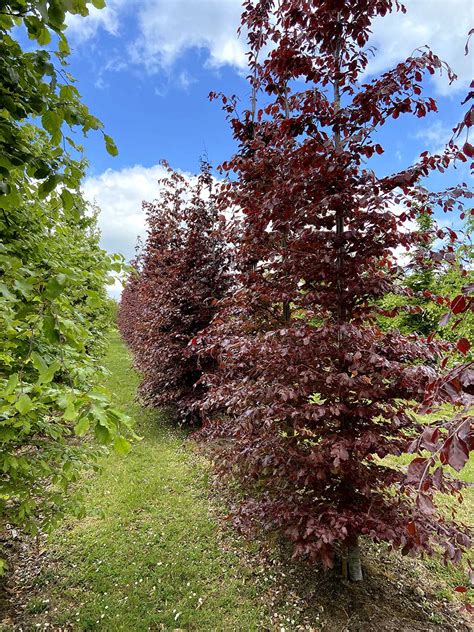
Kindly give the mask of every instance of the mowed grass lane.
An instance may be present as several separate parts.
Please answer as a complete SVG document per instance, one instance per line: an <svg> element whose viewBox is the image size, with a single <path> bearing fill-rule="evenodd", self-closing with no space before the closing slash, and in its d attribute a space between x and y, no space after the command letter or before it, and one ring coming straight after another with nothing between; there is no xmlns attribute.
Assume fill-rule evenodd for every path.
<svg viewBox="0 0 474 632"><path fill-rule="evenodd" d="M101 516L72 520L53 534L49 556L54 560L39 577L41 598L34 597L26 609L52 625L84 630L244 630L257 629L263 613L262 602L250 577L250 573L232 547L223 547L218 536L218 527L211 515L207 493L207 469L186 445L184 432L170 427L160 414L144 410L134 401L138 379L131 367L129 354L117 334L112 334L107 360L110 373L107 386L114 395L116 405L136 419L138 432L144 437L125 458L110 454L100 475L84 482L87 505L99 509Z"/></svg>

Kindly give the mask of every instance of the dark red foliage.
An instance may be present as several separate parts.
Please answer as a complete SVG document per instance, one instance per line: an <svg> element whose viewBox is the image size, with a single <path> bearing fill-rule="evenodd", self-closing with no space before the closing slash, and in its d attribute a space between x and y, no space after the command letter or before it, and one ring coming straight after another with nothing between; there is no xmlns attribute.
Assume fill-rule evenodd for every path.
<svg viewBox="0 0 474 632"><path fill-rule="evenodd" d="M213 181L208 165L204 163L201 175L191 181L168 167L168 176L160 181L160 193L157 201L143 205L147 213L148 235L145 245L134 266L136 271L131 274L122 295L119 313L119 325L123 336L133 352L136 367L143 378L139 392L145 404L152 406L171 406L177 409L181 421L196 421L197 406L203 394L203 385L195 386L202 372L194 346L190 344L195 335L209 324L215 312L215 303L223 296L228 284L226 265L227 254L219 227L212 189Z"/></svg>
<svg viewBox="0 0 474 632"><path fill-rule="evenodd" d="M129 347L133 348L136 330L140 319L141 311L141 307L139 301L139 256L135 260L131 262L131 266L132 270L128 277L122 292L118 313L118 325L122 337Z"/></svg>
<svg viewBox="0 0 474 632"><path fill-rule="evenodd" d="M366 45L372 20L402 6L389 0L258 0L245 2L242 23L249 32L252 98L250 107L238 118L234 99L224 101L240 151L222 168L233 175L222 189L221 204L240 209L242 231L234 259L240 288L224 301L212 325L199 337L203 357L213 357L218 365L200 381L210 388L205 403L206 423L201 436L219 440L222 451L218 464L223 473L238 476L246 495L235 516L242 528L277 529L293 542L295 554L332 565L335 546L353 545L359 535L390 543L405 553L433 552L438 543L444 547L446 558L457 560L469 543L467 529L438 514L433 499L434 488L458 493L460 485L438 470L432 473L424 458L415 459L407 476L379 458L436 445L449 430L447 426L437 428L438 434L424 435L423 446L412 442L420 430L414 412L424 400L427 384L435 384L444 349L432 339L382 332L376 324L378 298L391 291L401 291L396 252L415 249L426 236L410 230L408 222L421 213L432 214L435 205L446 210L461 206L468 187L462 184L437 195L420 186L423 177L466 157L453 140L441 155L422 154L417 163L393 175L378 177L367 159L384 151L374 134L387 120L408 113L421 117L437 109L434 99L422 96L422 76L447 67L429 49L422 50L377 79L362 83L367 61ZM460 466L465 458L465 444L453 439L445 457ZM430 256L430 266L449 258L449 246ZM432 254L426 246L418 252Z"/></svg>

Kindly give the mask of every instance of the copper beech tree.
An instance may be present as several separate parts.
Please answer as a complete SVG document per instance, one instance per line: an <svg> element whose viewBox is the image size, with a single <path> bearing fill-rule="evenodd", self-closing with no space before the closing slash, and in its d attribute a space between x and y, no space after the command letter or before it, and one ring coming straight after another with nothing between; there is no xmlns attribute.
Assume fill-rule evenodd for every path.
<svg viewBox="0 0 474 632"><path fill-rule="evenodd" d="M453 72L426 47L375 79L367 79L367 45L372 19L404 6L391 0L256 0L244 2L242 25L248 34L252 97L248 109L237 115L237 99L222 97L240 150L222 169L230 175L221 192L221 204L240 209L241 232L234 259L239 288L224 300L211 326L196 339L203 357L213 357L217 366L200 380L208 388L202 437L218 440L220 472L238 477L245 497L234 512L237 524L244 529L276 530L293 542L295 555L333 566L336 552L341 552L344 574L354 580L362 579L359 543L361 536L389 544L406 554L433 553L440 544L447 560L457 561L469 544L468 528L438 512L433 499L433 488L457 494L462 484L425 461L416 461L407 474L382 458L431 447L448 432L442 428L424 434L420 443L413 443L421 431L415 412L424 400L426 388L442 375L441 361L449 346L433 338L379 330L379 298L389 292L403 292L396 252L419 252L419 267L450 259L456 234L436 233L448 241L435 252L429 247L433 235L410 229L418 215L459 209L469 190L462 184L442 193L431 193L419 184L426 175L468 160L470 144L458 147L454 138L439 156L423 152L416 163L392 175L378 176L369 159L387 150L378 143L376 133L388 120L411 114L421 118L437 109L435 100L422 92L423 77L442 71L454 80ZM446 453L444 462L458 469L465 463L470 435L466 429ZM431 409L439 403L439 389L432 389ZM465 125L472 126L472 112Z"/></svg>
<svg viewBox="0 0 474 632"><path fill-rule="evenodd" d="M191 180L163 163L169 172L160 182L160 191L157 201L142 204L147 214L148 236L133 265L134 269L124 289L119 310L119 327L124 338L132 350L136 367L142 378L139 394L146 405L172 407L178 414L180 421L195 422L199 416L198 405L204 388L196 384L202 371L196 352L189 345L191 339L210 322L215 312L215 302L223 296L227 286L227 252L218 227L217 211L214 205L213 182L209 165L203 162L200 176Z"/></svg>

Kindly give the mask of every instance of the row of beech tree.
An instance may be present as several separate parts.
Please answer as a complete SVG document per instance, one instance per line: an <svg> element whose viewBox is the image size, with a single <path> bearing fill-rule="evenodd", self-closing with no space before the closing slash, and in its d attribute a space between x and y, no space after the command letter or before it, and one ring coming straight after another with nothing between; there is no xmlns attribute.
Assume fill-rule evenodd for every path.
<svg viewBox="0 0 474 632"><path fill-rule="evenodd" d="M9 0L1 3L0 26L0 576L7 565L12 530L34 533L54 526L67 511L82 515L86 509L74 484L84 470L95 468L106 444L113 444L120 454L129 450L130 420L113 407L100 383L107 334L114 317L106 289L112 273L122 271L122 257L110 255L100 248L96 219L97 211L86 203L79 190L87 165L82 156L83 149L71 138L76 131L100 130L102 125L82 103L73 79L66 71L69 51L66 36L66 12L87 16L88 0ZM105 135L106 147L114 156L117 152L111 139ZM93 0L94 7L106 6L103 0Z"/></svg>
<svg viewBox="0 0 474 632"><path fill-rule="evenodd" d="M421 186L426 175L469 162L474 148L464 139L474 120L471 106L444 151L434 156L424 151L415 164L392 175L377 176L370 158L386 151L377 141L377 131L388 121L410 113L420 119L437 108L434 98L423 95L423 77L443 71L454 81L453 73L430 49L417 50L405 61L371 81L363 78L369 61L366 47L373 19L404 7L391 0L250 0L244 3L242 25L248 34L251 96L249 107L239 115L236 98L221 97L238 145L237 154L221 166L226 179L217 186L206 164L199 178L191 181L170 170L156 203L146 205L150 232L121 298L119 322L143 378L141 394L148 405L175 405L181 419L201 419L200 437L215 441L219 472L239 480L243 494L234 518L242 529L276 530L293 543L295 555L333 565L336 552L342 555L344 572L354 580L361 579L359 536L387 543L407 554L434 553L441 545L446 560L458 561L470 542L468 527L436 510L435 492L458 494L462 484L444 472L445 464L461 470L474 442L468 411L472 382L468 340L463 336L452 345L435 333L402 333L396 325L401 314L421 314L429 298L445 309L443 322L472 319L472 290L455 231L439 229L433 219L435 211L466 213L462 202L473 195L464 183L438 193ZM431 289L410 287L413 270L427 272L434 279L454 263L464 287L456 296L439 296ZM449 415L424 429L415 413L434 410L449 401ZM418 454L406 473L383 460L410 451ZM388 309L383 302L387 295L399 297ZM400 252L409 253L410 263L403 268ZM457 362L448 356L457 345Z"/></svg>

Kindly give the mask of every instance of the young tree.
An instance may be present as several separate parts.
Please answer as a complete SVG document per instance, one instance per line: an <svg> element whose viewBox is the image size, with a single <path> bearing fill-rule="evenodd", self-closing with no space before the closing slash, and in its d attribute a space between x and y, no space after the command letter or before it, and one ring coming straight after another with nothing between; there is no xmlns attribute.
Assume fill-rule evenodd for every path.
<svg viewBox="0 0 474 632"><path fill-rule="evenodd" d="M122 296L119 319L121 330L134 355L136 366L142 377L140 394L147 405L172 407L177 410L180 420L189 422L196 421L198 415L197 406L203 394L203 387L197 384L203 369L191 343L196 334L209 324L215 312L215 303L223 296L228 284L226 269L226 250L219 231L217 211L214 204L213 181L209 165L203 162L200 176L193 181L167 167L168 175L160 181L160 193L157 201L143 204L147 213L148 237Z"/></svg>
<svg viewBox="0 0 474 632"><path fill-rule="evenodd" d="M139 350L135 347L136 333L143 310L139 300L140 276L139 265L139 257L137 256L130 264L131 271L130 271L123 288L118 308L117 321L120 333L125 342L133 353Z"/></svg>
<svg viewBox="0 0 474 632"><path fill-rule="evenodd" d="M238 208L243 216L243 234L235 257L241 287L223 306L209 329L201 336L204 352L215 358L217 369L204 377L209 390L205 405L208 417L202 435L222 439L219 466L223 474L238 476L246 495L235 517L240 526L278 530L293 542L295 554L332 566L335 549L342 549L345 570L353 580L361 580L359 535L386 542L406 553L434 552L438 544L444 547L446 559L457 560L469 543L467 529L437 513L430 492L418 494L404 474L380 459L406 453L419 428L414 412L423 399L427 383L435 377L442 350L436 341L395 331L384 332L377 326L378 300L396 286L400 274L393 251L417 249L421 232L409 230L407 222L438 207L449 210L468 192L465 186L453 187L448 194L433 194L418 185L421 178L467 156L452 142L442 155L422 154L416 164L390 176L378 177L367 159L384 152L374 135L385 122L408 112L420 117L437 110L434 98L422 96L422 75L444 69L453 78L451 71L430 49L416 51L409 59L373 80L363 80L369 57L365 49L373 19L403 6L390 0L333 1L323 0L251 0L245 2L242 23L248 31L252 94L251 107L238 118L235 100L223 98L240 150L223 168L234 175L224 190L224 204ZM458 492L460 483L443 479L443 491ZM449 253L449 247L436 253L435 261ZM226 412L213 417L214 409Z"/></svg>

